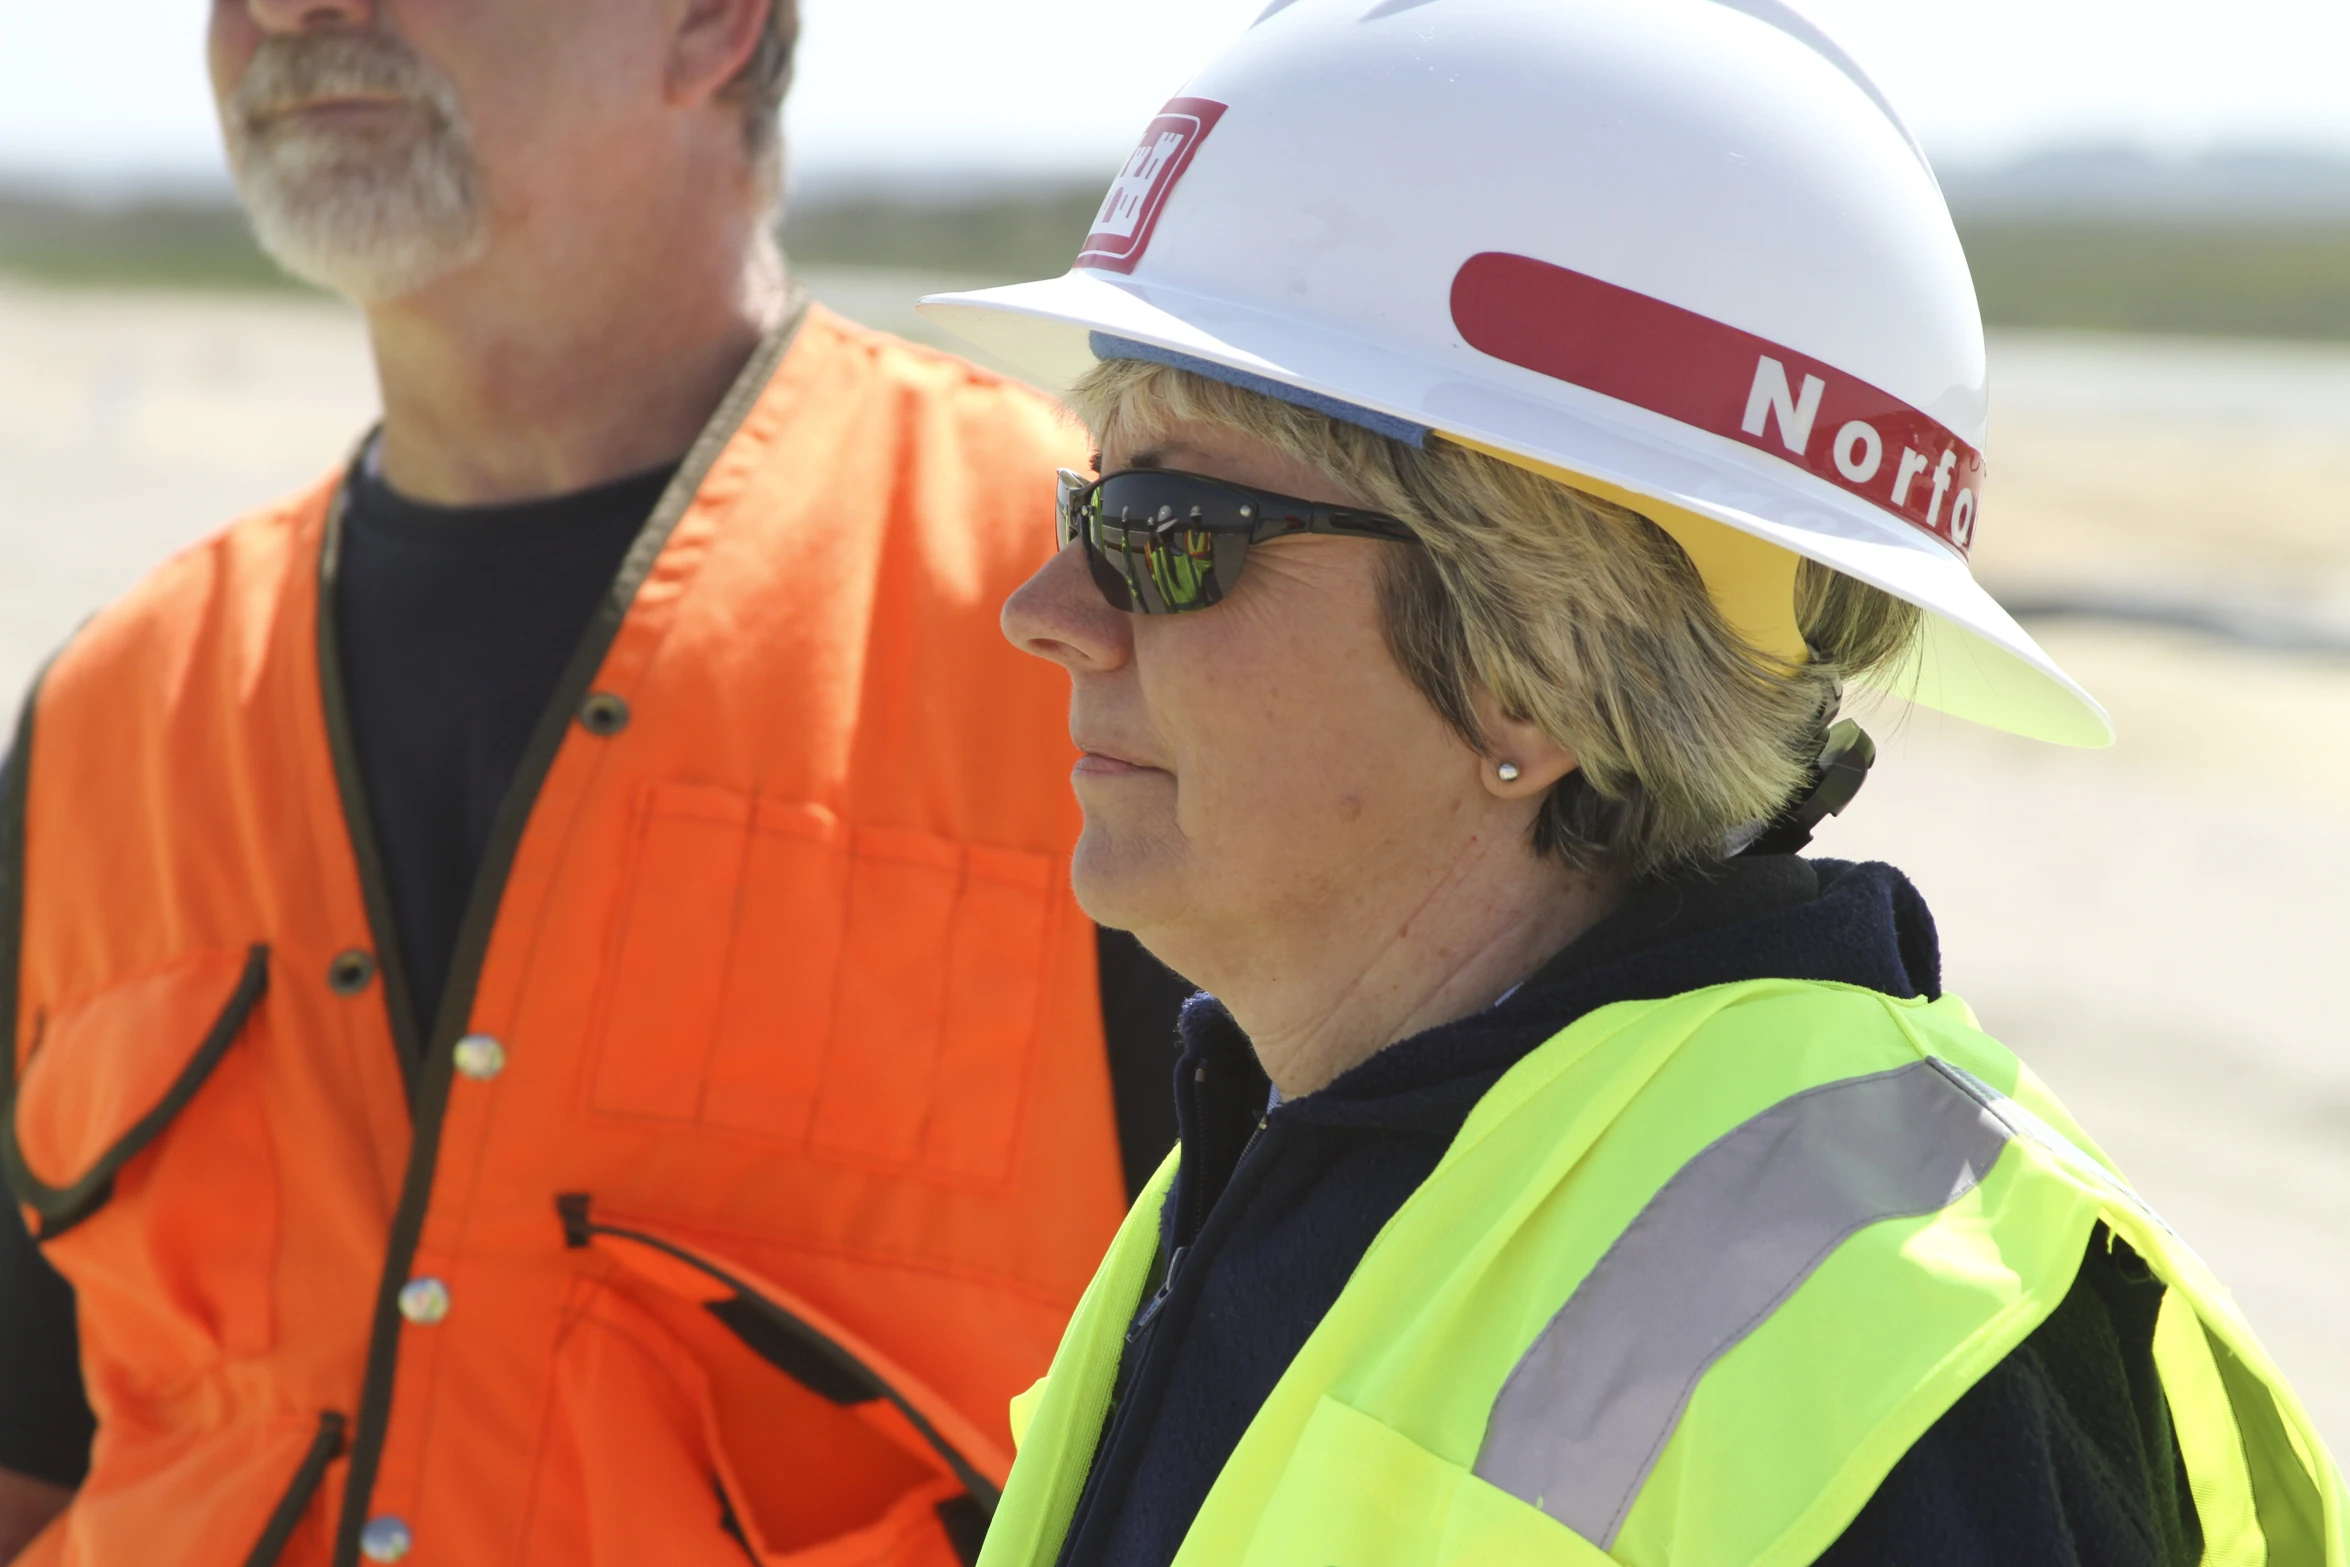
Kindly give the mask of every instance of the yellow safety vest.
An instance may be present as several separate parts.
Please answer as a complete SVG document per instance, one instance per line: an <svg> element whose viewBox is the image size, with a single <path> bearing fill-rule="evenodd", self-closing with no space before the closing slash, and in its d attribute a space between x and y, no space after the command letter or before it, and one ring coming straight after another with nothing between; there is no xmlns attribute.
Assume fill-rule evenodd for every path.
<svg viewBox="0 0 2350 1567"><path fill-rule="evenodd" d="M1907 1449L2061 1302L2100 1219L2168 1286L2153 1346L2212 1565L2344 1567L2346 1490L2307 1417L2221 1285L2131 1189L2044 1087L1952 997L1930 1003L1820 982L1758 981L1598 1009L1521 1061L1478 1104L1438 1167L1387 1224L1244 1434L1191 1525L1176 1567L1397 1567L1490 1562L1735 1567L1808 1563L1837 1539ZM1124 1334L1153 1262L1173 1158L1131 1212L1073 1319L1046 1380L1014 1404L1020 1449L981 1567L1049 1567L1061 1547L1102 1431Z"/></svg>

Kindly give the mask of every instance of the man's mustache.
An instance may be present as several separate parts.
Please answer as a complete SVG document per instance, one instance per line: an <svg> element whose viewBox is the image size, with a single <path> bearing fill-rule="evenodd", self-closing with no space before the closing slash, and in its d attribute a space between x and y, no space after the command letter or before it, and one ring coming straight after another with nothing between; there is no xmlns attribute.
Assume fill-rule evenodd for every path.
<svg viewBox="0 0 2350 1567"><path fill-rule="evenodd" d="M423 61L405 42L387 33L369 31L283 35L263 39L231 97L230 110L246 127L257 129L276 116L308 103L341 98L391 98L428 107L445 119L455 119L455 94L447 78Z"/></svg>

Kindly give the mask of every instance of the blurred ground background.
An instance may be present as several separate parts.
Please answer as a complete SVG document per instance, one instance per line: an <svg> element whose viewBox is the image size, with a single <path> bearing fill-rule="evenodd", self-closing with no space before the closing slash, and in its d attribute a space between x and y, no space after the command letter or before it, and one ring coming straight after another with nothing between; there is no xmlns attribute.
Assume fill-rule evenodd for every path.
<svg viewBox="0 0 2350 1567"><path fill-rule="evenodd" d="M2228 1280L2338 1446L2350 1445L2350 1054L2337 1001L2350 956L2350 165L2257 158L2162 162L2092 148L1950 183L1994 333L1992 475L1976 556L1984 576L2115 713L2123 739L2108 753L2057 752L1920 713L1879 712L1880 775L1819 845L1826 853L1892 859L1916 878L1942 920L1950 985L2052 1082L2163 1212ZM335 466L373 415L374 394L357 317L276 277L217 199L102 202L25 192L0 199L0 687L13 692L78 621L175 546ZM1075 185L957 192L849 189L799 204L787 232L798 269L820 299L888 330L926 335L910 304L927 290L1060 270L1099 193Z"/></svg>

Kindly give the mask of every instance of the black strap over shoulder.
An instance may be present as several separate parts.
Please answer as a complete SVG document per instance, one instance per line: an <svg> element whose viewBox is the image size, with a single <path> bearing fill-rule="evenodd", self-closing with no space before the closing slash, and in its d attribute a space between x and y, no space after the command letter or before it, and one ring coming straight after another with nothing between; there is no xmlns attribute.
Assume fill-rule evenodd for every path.
<svg viewBox="0 0 2350 1567"><path fill-rule="evenodd" d="M1825 818L1840 813L1858 794L1876 757L1874 742L1856 722L1844 718L1828 728L1807 785L1741 854L1750 855L1794 854L1807 846Z"/></svg>

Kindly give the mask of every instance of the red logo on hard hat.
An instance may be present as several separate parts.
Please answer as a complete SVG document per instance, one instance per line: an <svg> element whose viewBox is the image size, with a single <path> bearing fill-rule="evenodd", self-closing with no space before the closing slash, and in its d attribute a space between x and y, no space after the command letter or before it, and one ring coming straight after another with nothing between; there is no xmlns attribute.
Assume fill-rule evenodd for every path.
<svg viewBox="0 0 2350 1567"><path fill-rule="evenodd" d="M1169 194L1188 167L1197 149L1228 107L1206 99L1175 98L1146 129L1138 147L1112 185L1077 260L1077 265L1125 273L1132 272L1142 257Z"/></svg>
<svg viewBox="0 0 2350 1567"><path fill-rule="evenodd" d="M1470 345L1491 356L1755 447L1836 485L1965 553L1971 544L1985 469L1980 453L1930 416L1866 382L1762 338L1638 292L1528 257L1486 252L1470 258L1457 275L1450 300L1455 325Z"/></svg>

